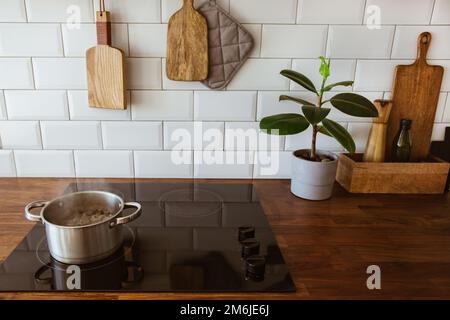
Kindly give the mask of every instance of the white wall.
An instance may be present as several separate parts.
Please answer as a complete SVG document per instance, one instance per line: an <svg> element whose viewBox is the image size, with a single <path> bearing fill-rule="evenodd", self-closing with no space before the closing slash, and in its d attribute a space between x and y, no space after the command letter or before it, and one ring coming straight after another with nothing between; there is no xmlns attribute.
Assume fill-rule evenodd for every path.
<svg viewBox="0 0 450 320"><path fill-rule="evenodd" d="M0 0L0 149L0 176L159 177L259 177L259 165L173 165L170 160L171 147L170 133L179 126L192 130L192 121L205 121L204 127L217 129L223 132L227 128L253 128L262 117L276 113L296 111L298 107L289 103L278 103L278 96L283 93L306 97L310 95L278 75L281 69L292 68L301 71L317 81L318 56L325 54L333 59L331 80L355 80L354 90L372 99L389 97L395 65L409 63L415 56L417 34L430 30L434 38L429 55L432 63L443 65L446 69L435 126L434 139L443 138L444 128L450 125L450 43L450 0L223 0L217 1L248 28L254 35L257 44L251 58L224 92L209 91L199 83L178 83L167 80L164 73L167 19L180 4L180 0L107 0L107 6L114 18L113 43L126 52L129 78L130 109L124 111L92 110L87 104L84 52L95 43L94 14L98 0ZM334 112L332 117L345 125L355 137L359 150L363 149L370 125L369 121L353 118ZM308 133L282 138L282 169L278 177L289 176L289 151L310 145ZM366 8L371 5L379 5L382 15L381 30L369 30L364 23ZM68 30L66 23L70 4L80 6L82 24L80 30ZM322 139L319 146L338 151L342 149L332 141ZM199 157L202 146L183 151L191 158ZM223 143L217 143L215 148L230 153L226 135ZM251 147L238 151L253 156L256 151Z"/></svg>

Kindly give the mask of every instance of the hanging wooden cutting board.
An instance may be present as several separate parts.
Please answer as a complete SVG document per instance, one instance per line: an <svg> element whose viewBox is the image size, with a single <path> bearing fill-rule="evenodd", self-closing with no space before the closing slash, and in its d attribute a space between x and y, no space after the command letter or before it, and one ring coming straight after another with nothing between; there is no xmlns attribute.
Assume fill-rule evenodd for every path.
<svg viewBox="0 0 450 320"><path fill-rule="evenodd" d="M444 70L443 66L433 66L428 64L426 59L432 38L430 33L426 32L421 34L418 39L418 51L417 60L411 65L403 65L397 66L393 90L393 107L390 118L388 128L386 150L387 161L391 160L391 150L396 135L399 130L401 118L412 119L412 126L411 130L412 140L411 161L420 161L426 159L429 154L432 133Z"/></svg>
<svg viewBox="0 0 450 320"><path fill-rule="evenodd" d="M208 76L208 28L206 20L193 6L193 0L183 0L183 7L170 18L168 26L167 54L166 69L167 77L172 80L179 81L200 81L205 80Z"/></svg>
<svg viewBox="0 0 450 320"><path fill-rule="evenodd" d="M88 49L86 54L87 66L89 106L98 108L121 109L126 109L125 76L124 57L124 53L119 49L111 47L111 30L110 13L106 11L99 11L97 14L97 37L98 45L92 48Z"/></svg>

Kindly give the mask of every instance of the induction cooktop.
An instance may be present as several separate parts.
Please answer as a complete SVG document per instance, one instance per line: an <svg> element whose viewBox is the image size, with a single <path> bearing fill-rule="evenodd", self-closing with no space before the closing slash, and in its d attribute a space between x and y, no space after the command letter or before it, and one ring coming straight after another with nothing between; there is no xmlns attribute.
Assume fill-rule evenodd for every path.
<svg viewBox="0 0 450 320"><path fill-rule="evenodd" d="M0 266L0 291L44 292L49 291L112 291L135 292L295 292L295 286L254 188L252 184L180 183L123 183L117 184L95 183L70 184L65 193L98 190L113 192L127 201L137 201L144 207L141 217L127 225L123 230L124 239L122 248L104 260L84 265L66 265L52 258L49 253L43 224L37 224L4 262Z"/></svg>

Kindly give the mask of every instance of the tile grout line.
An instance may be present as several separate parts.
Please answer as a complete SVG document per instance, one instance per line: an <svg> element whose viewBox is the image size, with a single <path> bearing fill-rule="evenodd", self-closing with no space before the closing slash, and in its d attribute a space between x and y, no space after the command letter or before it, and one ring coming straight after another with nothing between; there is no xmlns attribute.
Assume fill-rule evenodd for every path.
<svg viewBox="0 0 450 320"><path fill-rule="evenodd" d="M395 42L396 37L397 33L397 26L395 26L393 32L391 43L390 52L389 57L390 55L390 60L396 60L394 59L393 58L393 54Z"/></svg>
<svg viewBox="0 0 450 320"><path fill-rule="evenodd" d="M22 0L23 2L23 4L25 12L25 18L27 24L29 21L28 12L27 7L26 0Z"/></svg>
<svg viewBox="0 0 450 320"><path fill-rule="evenodd" d="M72 164L74 177L77 177L77 173L75 161L75 150L73 149L71 150L72 158Z"/></svg>
<svg viewBox="0 0 450 320"><path fill-rule="evenodd" d="M430 27L432 24L433 17L435 12L436 6L436 4L437 0L434 0L433 3L430 17L429 22Z"/></svg>
<svg viewBox="0 0 450 320"><path fill-rule="evenodd" d="M16 162L15 150L11 150L12 152L11 151L12 158L12 162L15 174L15 177L18 177L17 163Z"/></svg>

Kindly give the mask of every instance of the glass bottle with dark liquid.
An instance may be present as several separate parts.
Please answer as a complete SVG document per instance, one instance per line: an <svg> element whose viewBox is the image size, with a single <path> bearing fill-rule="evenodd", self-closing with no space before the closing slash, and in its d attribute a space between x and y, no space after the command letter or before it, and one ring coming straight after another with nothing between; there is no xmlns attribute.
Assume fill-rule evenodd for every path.
<svg viewBox="0 0 450 320"><path fill-rule="evenodd" d="M402 119L400 125L400 129L394 140L392 148L392 162L409 162L410 158L412 145L410 128L411 130L412 121L408 119Z"/></svg>

